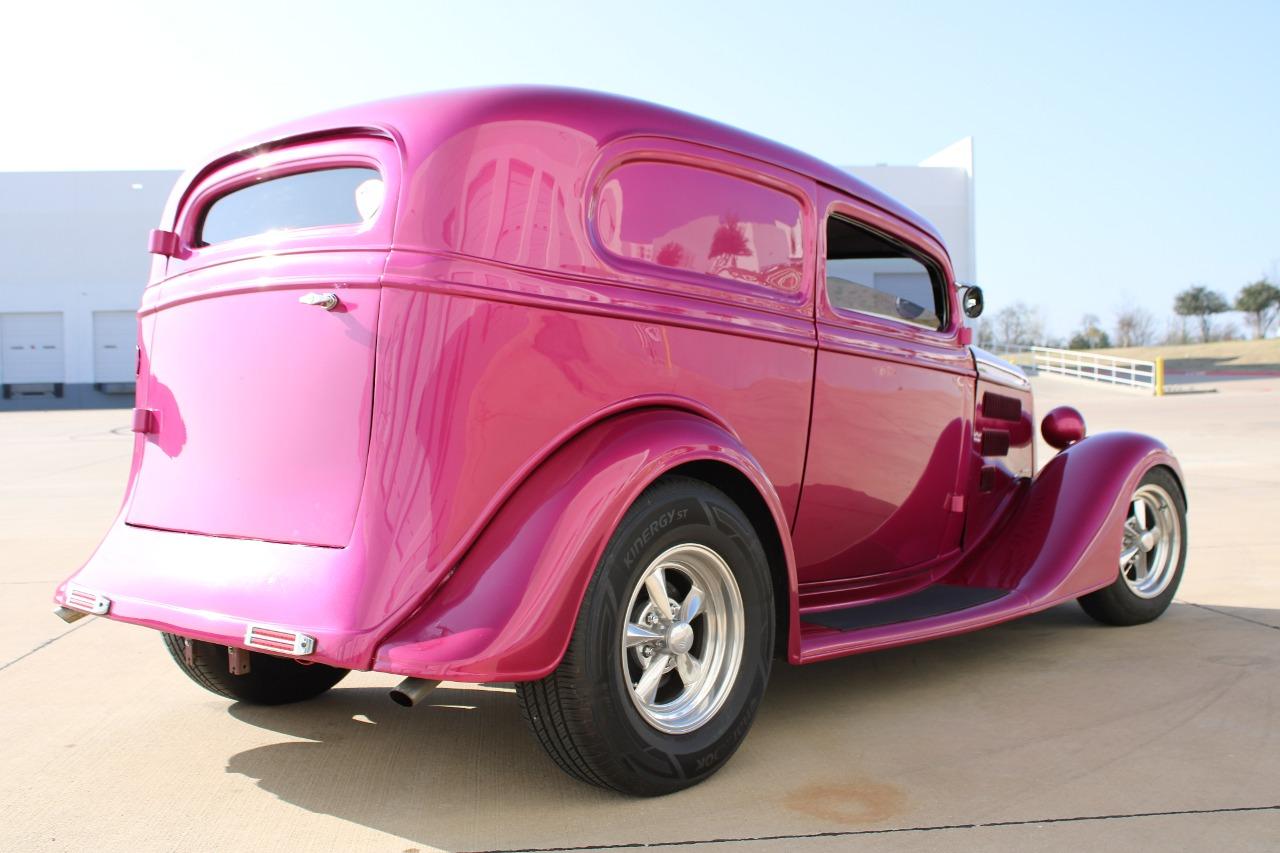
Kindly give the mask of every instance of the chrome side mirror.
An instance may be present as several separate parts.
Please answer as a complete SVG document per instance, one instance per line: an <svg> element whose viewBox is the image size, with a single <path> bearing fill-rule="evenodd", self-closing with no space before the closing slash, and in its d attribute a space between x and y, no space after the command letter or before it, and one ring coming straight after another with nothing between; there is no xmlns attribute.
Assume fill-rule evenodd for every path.
<svg viewBox="0 0 1280 853"><path fill-rule="evenodd" d="M971 319L977 319L983 312L985 303L982 289L976 285L963 285L959 287L961 307L965 316Z"/></svg>

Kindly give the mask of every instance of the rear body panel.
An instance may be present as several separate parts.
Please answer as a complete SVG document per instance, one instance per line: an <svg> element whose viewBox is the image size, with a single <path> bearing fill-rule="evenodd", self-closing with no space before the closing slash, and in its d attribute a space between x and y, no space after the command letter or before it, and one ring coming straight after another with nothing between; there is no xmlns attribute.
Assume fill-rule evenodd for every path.
<svg viewBox="0 0 1280 853"><path fill-rule="evenodd" d="M173 250L145 295L141 316L149 328L147 372L139 377L140 403L153 413L126 515L129 524L183 532L332 547L344 546L351 536L368 456L381 277L394 235L394 200L398 197L402 156L394 140L368 130L339 132L219 159L176 187L170 223ZM244 190L256 192L279 178L356 168L381 178L388 201L364 220L284 230L248 229L244 235L210 244L203 239L204 218L213 205ZM335 294L340 302L332 311L299 301L308 294Z"/></svg>
<svg viewBox="0 0 1280 853"><path fill-rule="evenodd" d="M146 436L141 467L127 518L130 524L178 531L335 547L350 540L368 453L380 278L386 252L348 252L240 261L184 274L156 288L151 349L155 368L147 379L147 407L156 413L156 430ZM299 297L313 291L336 292L342 303L330 312L300 303Z"/></svg>

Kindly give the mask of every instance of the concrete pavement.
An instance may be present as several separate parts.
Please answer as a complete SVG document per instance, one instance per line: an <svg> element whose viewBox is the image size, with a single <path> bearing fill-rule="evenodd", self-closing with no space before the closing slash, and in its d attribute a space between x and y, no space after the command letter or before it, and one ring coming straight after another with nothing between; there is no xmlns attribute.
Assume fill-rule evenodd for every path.
<svg viewBox="0 0 1280 853"><path fill-rule="evenodd" d="M1153 398L1046 377L1036 381L1039 411L1068 400L1082 409L1092 429L1134 428L1162 436L1182 459L1190 485L1191 558L1178 600L1164 619L1126 630L1096 626L1073 605L968 636L800 668L778 665L754 732L727 768L703 786L660 800L630 800L576 783L559 773L525 730L509 686L444 686L426 707L402 710L385 697L396 678L358 672L315 702L270 710L230 704L194 686L176 670L152 631L95 618L65 626L48 613L52 587L90 552L115 511L127 472L130 437L123 411L0 414L0 831L0 850L497 850L662 845L691 850L1131 850L1280 850L1280 578L1275 546L1280 505L1280 379L1233 381L1214 393Z"/></svg>

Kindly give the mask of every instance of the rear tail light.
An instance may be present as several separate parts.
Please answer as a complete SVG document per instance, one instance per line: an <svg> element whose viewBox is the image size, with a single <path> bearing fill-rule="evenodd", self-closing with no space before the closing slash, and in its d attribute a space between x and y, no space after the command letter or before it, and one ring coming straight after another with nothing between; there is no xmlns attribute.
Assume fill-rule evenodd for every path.
<svg viewBox="0 0 1280 853"><path fill-rule="evenodd" d="M105 615L109 611L111 603L109 599L104 596L78 586L68 586L66 590L65 607L96 615Z"/></svg>
<svg viewBox="0 0 1280 853"><path fill-rule="evenodd" d="M282 628L258 625L248 625L244 637L244 644L248 647L273 653L300 656L312 654L315 649L315 639L308 635Z"/></svg>

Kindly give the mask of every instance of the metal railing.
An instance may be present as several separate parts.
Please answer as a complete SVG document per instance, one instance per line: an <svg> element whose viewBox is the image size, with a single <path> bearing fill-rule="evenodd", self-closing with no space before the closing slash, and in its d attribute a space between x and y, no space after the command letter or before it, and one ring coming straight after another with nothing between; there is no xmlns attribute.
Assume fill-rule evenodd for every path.
<svg viewBox="0 0 1280 853"><path fill-rule="evenodd" d="M1034 372L1033 355L1033 347L1029 345L989 343L980 347L992 354L1004 359L1029 372Z"/></svg>
<svg viewBox="0 0 1280 853"><path fill-rule="evenodd" d="M1163 394L1163 359L1151 361L1096 354L1086 350L1070 350L1036 346L1030 348L1033 355L1035 368L1038 373L1054 374L1147 390L1158 396Z"/></svg>
<svg viewBox="0 0 1280 853"><path fill-rule="evenodd" d="M981 348L993 354L1009 360L1013 360L1021 356L1027 356L1033 351L1034 347L1029 345L1007 344L990 343L981 345Z"/></svg>

